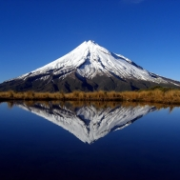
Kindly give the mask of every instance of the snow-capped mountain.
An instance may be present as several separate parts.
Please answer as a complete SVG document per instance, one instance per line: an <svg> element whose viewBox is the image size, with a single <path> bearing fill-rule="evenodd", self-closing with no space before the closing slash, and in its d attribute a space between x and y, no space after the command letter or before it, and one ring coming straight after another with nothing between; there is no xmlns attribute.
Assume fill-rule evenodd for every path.
<svg viewBox="0 0 180 180"><path fill-rule="evenodd" d="M128 59L121 55L116 54L111 52L92 41L85 41L75 49L69 53L62 57L44 66L22 76L18 77L18 79L24 79L35 76L41 74L46 74L46 76L43 76L39 79L45 79L49 78L51 71L55 75L61 75L60 78L64 79L69 74L75 70L79 76L84 77L88 79L92 79L98 75L105 75L109 77L116 75L121 78L131 78L150 81L155 82L159 82L157 83L163 82L165 83L166 81L160 77L145 70Z"/></svg>
<svg viewBox="0 0 180 180"><path fill-rule="evenodd" d="M50 105L50 107L44 105L37 102L34 106L28 106L22 103L23 104L17 104L20 108L24 109L44 118L68 131L74 135L84 143L91 143L105 136L111 132L122 129L143 116L150 112L151 112L157 109L152 106L131 106L127 107L119 106L112 108L109 107L104 109L97 109L93 106L87 106L76 108L73 110L69 109L66 107L62 107L59 105Z"/></svg>
<svg viewBox="0 0 180 180"><path fill-rule="evenodd" d="M180 82L179 82L159 76L144 69L127 58L119 54L113 53L102 47L93 41L85 41L76 48L67 54L60 58L46 65L28 73L11 80L7 81L0 85L0 89L13 89L21 91L25 90L48 91L56 91L63 90L67 92L78 89L88 91L103 89L104 90L128 90L144 88L160 85L165 86L180 86Z"/></svg>

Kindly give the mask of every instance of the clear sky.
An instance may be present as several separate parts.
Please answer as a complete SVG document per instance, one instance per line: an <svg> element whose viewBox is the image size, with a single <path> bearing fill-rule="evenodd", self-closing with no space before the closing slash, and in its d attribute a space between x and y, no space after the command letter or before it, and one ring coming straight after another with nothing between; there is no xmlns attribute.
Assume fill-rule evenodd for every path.
<svg viewBox="0 0 180 180"><path fill-rule="evenodd" d="M144 68L154 73L180 81L180 0L90 0L0 0L0 70L1 74L0 78L0 82L13 78L33 70L46 64L64 55L86 40L93 40L100 45L113 52L121 54L130 59Z"/></svg>

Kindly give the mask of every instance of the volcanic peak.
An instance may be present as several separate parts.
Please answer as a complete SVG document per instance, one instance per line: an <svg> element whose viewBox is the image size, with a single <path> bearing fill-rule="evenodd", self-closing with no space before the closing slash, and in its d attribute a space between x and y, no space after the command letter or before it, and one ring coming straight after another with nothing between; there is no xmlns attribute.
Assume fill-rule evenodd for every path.
<svg viewBox="0 0 180 180"><path fill-rule="evenodd" d="M159 85L173 87L180 86L180 83L176 81L157 75L146 70L132 61L125 57L121 55L111 52L105 48L99 45L95 42L91 40L85 41L73 50L65 55L46 65L28 73L11 80L7 81L0 85L0 89L6 90L9 89L14 89L18 91L28 90L45 91L58 91L62 90L68 92L75 90L91 91L98 90L134 90L151 87Z"/></svg>

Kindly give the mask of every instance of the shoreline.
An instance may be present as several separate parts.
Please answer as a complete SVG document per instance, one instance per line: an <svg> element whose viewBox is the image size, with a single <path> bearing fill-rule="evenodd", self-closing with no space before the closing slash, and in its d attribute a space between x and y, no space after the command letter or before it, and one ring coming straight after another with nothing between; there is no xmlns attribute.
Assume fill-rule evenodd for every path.
<svg viewBox="0 0 180 180"><path fill-rule="evenodd" d="M32 101L30 100L37 101L41 100L46 101L51 101L55 100L64 101L80 101L84 102L89 101L115 102L135 102L152 103L173 104L180 104L180 90L164 89L153 89L155 90L151 90L129 91L118 92L112 91L108 92L106 91L102 91L88 92L76 91L69 93L57 92L53 93L47 92L36 92L32 91L22 92L16 92L12 91L0 92L0 101L10 101L19 100Z"/></svg>

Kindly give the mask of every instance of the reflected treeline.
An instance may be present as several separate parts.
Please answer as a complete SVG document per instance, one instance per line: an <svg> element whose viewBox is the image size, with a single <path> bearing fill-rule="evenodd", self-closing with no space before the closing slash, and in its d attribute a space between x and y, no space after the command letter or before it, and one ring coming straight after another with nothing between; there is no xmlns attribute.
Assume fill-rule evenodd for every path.
<svg viewBox="0 0 180 180"><path fill-rule="evenodd" d="M88 106L92 105L96 107L97 109L102 108L112 107L113 108L120 105L121 106L127 107L130 106L147 106L145 105L154 106L156 109L157 110L169 108L169 111L172 112L175 107L180 107L180 105L166 104L161 103L141 102L133 102L125 101L121 102L115 101L30 101L32 100L26 101L16 101L12 100L14 101L5 101L7 104L9 108L12 108L15 104L19 103L26 104L26 106L33 106L38 103L42 104L45 106L50 107L53 105L60 105L61 107L66 106L70 107L71 108L75 108L84 106ZM1 101L0 104L4 102L4 101Z"/></svg>
<svg viewBox="0 0 180 180"><path fill-rule="evenodd" d="M16 101L18 102L7 101L8 107L12 108L13 106L17 106L23 109L31 112L59 126L68 131L74 135L83 142L87 143L91 143L95 141L111 132L122 129L135 121L139 119L148 113L163 108L168 108L173 109L173 107L169 107L165 105L159 104L153 104L133 103L125 102L127 103L109 102L85 102L81 102L75 101L71 102L53 101L37 101L39 102L31 101Z"/></svg>

